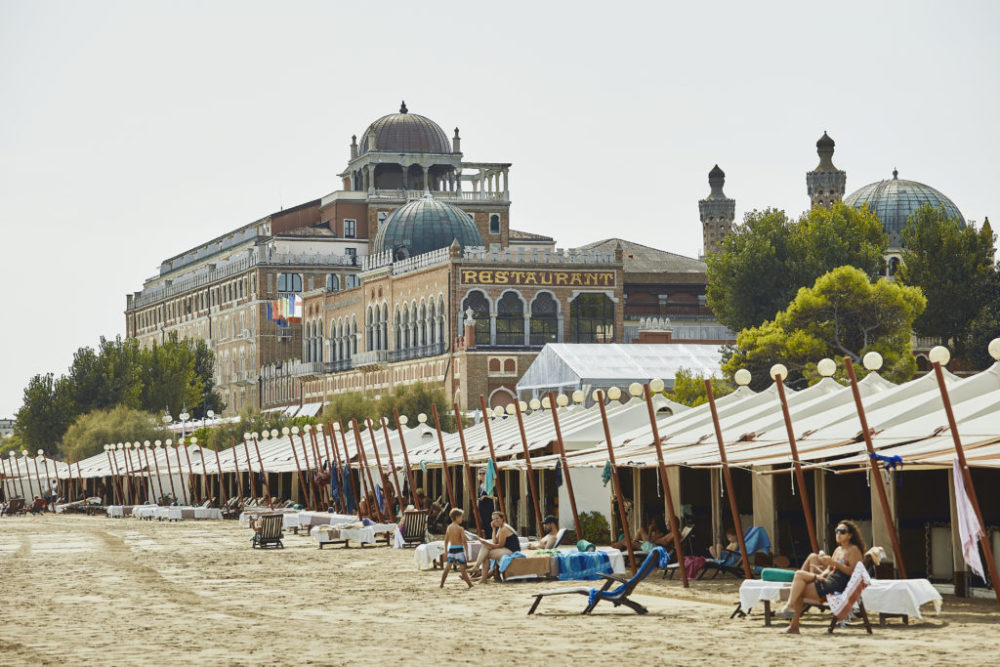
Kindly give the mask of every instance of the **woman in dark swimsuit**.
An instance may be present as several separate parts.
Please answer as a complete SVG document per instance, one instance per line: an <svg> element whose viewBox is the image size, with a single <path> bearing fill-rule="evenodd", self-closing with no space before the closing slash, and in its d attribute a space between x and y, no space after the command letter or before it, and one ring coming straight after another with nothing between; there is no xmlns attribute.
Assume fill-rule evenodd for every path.
<svg viewBox="0 0 1000 667"><path fill-rule="evenodd" d="M512 526L506 523L505 516L502 512L493 512L491 519L491 525L493 529L493 537L491 541L480 538L481 548L475 567L480 570L481 574L479 583L486 584L490 575L489 560L499 560L502 556L512 554L520 549L519 539Z"/></svg>
<svg viewBox="0 0 1000 667"><path fill-rule="evenodd" d="M825 566L824 571L817 573L808 569L802 569L795 573L786 609L791 610L794 614L786 633L799 634L799 621L802 611L804 598L823 600L828 594L842 592L846 587L857 563L862 561L865 544L856 525L852 522L846 520L838 523L834 534L838 545L832 556L823 555L819 556L811 555L809 560Z"/></svg>

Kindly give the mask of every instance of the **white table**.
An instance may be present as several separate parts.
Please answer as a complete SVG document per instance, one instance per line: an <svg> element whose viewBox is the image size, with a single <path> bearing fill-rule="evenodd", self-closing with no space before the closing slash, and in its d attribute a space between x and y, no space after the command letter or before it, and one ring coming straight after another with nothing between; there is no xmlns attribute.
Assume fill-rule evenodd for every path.
<svg viewBox="0 0 1000 667"><path fill-rule="evenodd" d="M391 523L382 523L356 528L350 528L343 525L324 525L314 526L309 530L312 536L320 545L320 549L325 544L342 541L346 548L350 539L361 544L375 544L377 540L376 535L395 532L398 528L397 524ZM355 521L345 523L357 523L356 518Z"/></svg>
<svg viewBox="0 0 1000 667"><path fill-rule="evenodd" d="M878 613L882 616L912 616L922 620L920 606L930 602L934 604L935 614L940 611L942 603L941 595L927 579L884 580L872 579L870 584L862 593L862 601L869 612ZM741 610L746 614L759 602L771 603L780 600L783 592L790 589L792 583L755 580L745 580L741 585L739 593Z"/></svg>
<svg viewBox="0 0 1000 667"><path fill-rule="evenodd" d="M132 515L133 506L109 505L107 508L107 513L110 518L121 518Z"/></svg>

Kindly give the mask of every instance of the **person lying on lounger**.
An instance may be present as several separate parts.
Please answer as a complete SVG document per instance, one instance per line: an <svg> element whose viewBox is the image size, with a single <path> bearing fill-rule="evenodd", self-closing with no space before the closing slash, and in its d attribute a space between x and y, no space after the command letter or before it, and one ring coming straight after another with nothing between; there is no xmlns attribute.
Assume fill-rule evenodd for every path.
<svg viewBox="0 0 1000 667"><path fill-rule="evenodd" d="M728 527L725 532L727 544L724 547L721 542L709 547L709 552L712 558L718 560L722 560L727 552L732 553L739 553L738 538L734 528Z"/></svg>
<svg viewBox="0 0 1000 667"><path fill-rule="evenodd" d="M673 537L669 530L663 517L659 515L651 516L647 528L640 528L638 532L632 539L633 549L647 552L658 546L671 546ZM611 546L624 551L627 547L623 533L617 542ZM679 522L675 516L675 521Z"/></svg>
<svg viewBox="0 0 1000 667"><path fill-rule="evenodd" d="M823 554L811 554L807 559L802 569L795 572L787 605L783 614L792 616L790 625L785 633L799 634L799 622L805 598L823 601L828 594L844 592L857 563L862 561L866 546L858 528L853 522L845 520L839 522L835 530L835 536L838 546L832 556ZM814 570L819 566L823 566L823 570L818 573Z"/></svg>
<svg viewBox="0 0 1000 667"><path fill-rule="evenodd" d="M558 521L555 516L549 515L542 521L543 528L547 533L537 541L529 543L529 549L551 549L555 548L559 530Z"/></svg>

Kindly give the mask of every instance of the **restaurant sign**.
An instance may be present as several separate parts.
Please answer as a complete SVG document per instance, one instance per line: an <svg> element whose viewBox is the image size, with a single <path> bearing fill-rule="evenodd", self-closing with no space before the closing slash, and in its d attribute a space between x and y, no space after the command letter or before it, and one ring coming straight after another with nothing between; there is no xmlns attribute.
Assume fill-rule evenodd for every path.
<svg viewBox="0 0 1000 667"><path fill-rule="evenodd" d="M462 268L461 273L461 283L469 285L496 285L539 286L614 287L616 283L616 271L584 271L476 269Z"/></svg>

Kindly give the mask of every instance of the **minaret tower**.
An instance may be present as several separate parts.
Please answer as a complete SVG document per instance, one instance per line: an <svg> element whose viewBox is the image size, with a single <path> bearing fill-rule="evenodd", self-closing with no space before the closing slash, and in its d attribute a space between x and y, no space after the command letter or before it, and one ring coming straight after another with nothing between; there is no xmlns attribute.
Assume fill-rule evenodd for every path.
<svg viewBox="0 0 1000 667"><path fill-rule="evenodd" d="M707 198L699 201L700 218L703 226L703 252L705 256L715 251L731 230L735 214L735 200L726 197L723 190L726 175L716 164L709 173L709 182L712 191Z"/></svg>
<svg viewBox="0 0 1000 667"><path fill-rule="evenodd" d="M821 206L829 209L836 202L841 202L845 193L846 177L846 172L835 167L832 162L835 143L825 131L823 135L817 142L817 152L820 158L820 163L813 171L807 172L807 190L812 206Z"/></svg>

